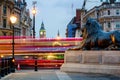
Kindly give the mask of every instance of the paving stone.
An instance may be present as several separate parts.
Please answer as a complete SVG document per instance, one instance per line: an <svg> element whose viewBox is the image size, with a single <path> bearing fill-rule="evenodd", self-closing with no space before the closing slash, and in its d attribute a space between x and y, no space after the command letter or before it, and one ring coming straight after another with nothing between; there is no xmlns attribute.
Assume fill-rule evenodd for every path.
<svg viewBox="0 0 120 80"><path fill-rule="evenodd" d="M8 74L10 75L3 77L5 78L0 79L1 80L120 80L120 76L119 75L117 76L112 75L100 74L93 74L79 73L74 73L66 72L62 72L58 70L40 70L36 72L35 72L31 70L22 70L20 71L15 72L17 73Z"/></svg>

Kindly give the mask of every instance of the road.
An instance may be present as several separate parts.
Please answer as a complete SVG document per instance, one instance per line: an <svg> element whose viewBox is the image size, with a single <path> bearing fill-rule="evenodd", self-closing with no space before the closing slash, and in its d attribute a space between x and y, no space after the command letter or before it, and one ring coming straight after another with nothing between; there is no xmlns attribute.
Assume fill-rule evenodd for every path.
<svg viewBox="0 0 120 80"><path fill-rule="evenodd" d="M111 75L99 74L92 74L88 73L90 74L86 73L74 73L66 72L62 72L58 70L40 70L36 72L32 70L22 70L18 71L15 71L17 72L8 75L3 78L0 79L1 80L120 80L120 76Z"/></svg>

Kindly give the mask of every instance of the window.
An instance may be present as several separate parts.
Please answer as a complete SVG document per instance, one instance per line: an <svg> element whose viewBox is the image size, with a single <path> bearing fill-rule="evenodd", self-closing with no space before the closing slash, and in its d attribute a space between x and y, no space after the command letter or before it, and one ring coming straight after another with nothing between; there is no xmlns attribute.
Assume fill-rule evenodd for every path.
<svg viewBox="0 0 120 80"><path fill-rule="evenodd" d="M120 24L116 24L116 28L120 28Z"/></svg>
<svg viewBox="0 0 120 80"><path fill-rule="evenodd" d="M108 15L110 15L110 10L108 10Z"/></svg>
<svg viewBox="0 0 120 80"><path fill-rule="evenodd" d="M119 15L119 10L116 10L116 15Z"/></svg>
<svg viewBox="0 0 120 80"><path fill-rule="evenodd" d="M111 26L110 22L108 22L108 28L112 27Z"/></svg>
<svg viewBox="0 0 120 80"><path fill-rule="evenodd" d="M7 8L4 4L3 9L3 13L5 16L7 12Z"/></svg>
<svg viewBox="0 0 120 80"><path fill-rule="evenodd" d="M3 32L3 35L6 36L6 32Z"/></svg>
<svg viewBox="0 0 120 80"><path fill-rule="evenodd" d="M3 28L6 28L6 19L3 19Z"/></svg>
<svg viewBox="0 0 120 80"><path fill-rule="evenodd" d="M23 30L23 34L25 37L26 33L26 28L22 28Z"/></svg>

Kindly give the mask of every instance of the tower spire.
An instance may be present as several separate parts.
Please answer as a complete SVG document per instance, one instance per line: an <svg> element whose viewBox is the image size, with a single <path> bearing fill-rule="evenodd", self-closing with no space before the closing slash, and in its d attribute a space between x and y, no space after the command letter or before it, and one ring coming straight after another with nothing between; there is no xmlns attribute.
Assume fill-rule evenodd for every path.
<svg viewBox="0 0 120 80"><path fill-rule="evenodd" d="M44 27L44 24L42 20L41 28L42 27Z"/></svg>
<svg viewBox="0 0 120 80"><path fill-rule="evenodd" d="M60 34L58 29L57 37L60 37Z"/></svg>
<svg viewBox="0 0 120 80"><path fill-rule="evenodd" d="M55 38L60 39L60 34L58 29L57 37Z"/></svg>

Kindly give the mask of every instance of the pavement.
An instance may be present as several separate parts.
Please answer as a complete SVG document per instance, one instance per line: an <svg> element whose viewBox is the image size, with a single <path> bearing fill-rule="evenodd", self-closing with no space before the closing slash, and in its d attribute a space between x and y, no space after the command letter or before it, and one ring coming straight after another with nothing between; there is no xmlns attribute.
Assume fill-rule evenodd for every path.
<svg viewBox="0 0 120 80"><path fill-rule="evenodd" d="M120 80L120 75L114 75L100 74L83 73L74 73L66 72L62 72L59 70L39 70L35 72L34 70L18 70L20 71L16 71L15 73L12 73L6 76L1 78L0 80Z"/></svg>

